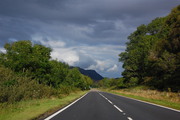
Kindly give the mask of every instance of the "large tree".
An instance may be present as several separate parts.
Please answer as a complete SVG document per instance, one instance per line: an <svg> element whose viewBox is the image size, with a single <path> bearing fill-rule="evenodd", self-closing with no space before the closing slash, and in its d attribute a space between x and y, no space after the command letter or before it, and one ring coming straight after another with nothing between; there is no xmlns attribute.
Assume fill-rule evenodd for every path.
<svg viewBox="0 0 180 120"><path fill-rule="evenodd" d="M50 66L49 61L51 57L50 56L51 49L47 47L41 45L35 44L34 45L30 42L32 41L25 40L21 40L23 41L19 41L11 43L7 43L4 47L6 51L5 53L1 53L1 62L4 66L9 68L16 72L21 73L30 73L31 76L37 79L39 79L39 82L43 82L42 81L46 76L46 74L50 72Z"/></svg>
<svg viewBox="0 0 180 120"><path fill-rule="evenodd" d="M160 33L160 34L164 34L163 33L163 31L168 31L168 32L164 32L165 33L165 37L161 38L154 46L154 49L152 49L149 59L153 64L151 65L153 66L152 71L154 71L152 75L152 80L151 84L152 84L161 89L164 88L171 88L175 90L179 90L180 88L180 64L180 32L179 34L180 28L180 6L174 8L171 13L167 16L167 20L165 21L164 28Z"/></svg>
<svg viewBox="0 0 180 120"><path fill-rule="evenodd" d="M124 62L123 66L125 70L122 74L125 78L126 80L124 81L128 82L133 78L137 78L138 80L138 84L147 84L151 86L153 86L159 89L163 89L172 88L176 90L179 89L177 85L180 85L179 79L180 71L180 35L179 33L180 29L180 6L174 8L170 14L166 17L161 18L157 18L147 25L143 25L139 26L135 32L134 32L128 37L129 41L127 44L127 48L126 51L120 54L120 61Z"/></svg>

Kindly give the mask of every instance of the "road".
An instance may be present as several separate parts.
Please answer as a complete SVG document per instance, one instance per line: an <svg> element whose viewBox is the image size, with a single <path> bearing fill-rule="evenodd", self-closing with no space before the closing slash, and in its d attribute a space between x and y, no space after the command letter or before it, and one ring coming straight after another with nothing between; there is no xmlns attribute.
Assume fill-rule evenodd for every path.
<svg viewBox="0 0 180 120"><path fill-rule="evenodd" d="M58 115L53 115L48 118L44 119L47 120L180 120L180 111L176 111L169 109L150 104L143 102L127 98L109 93L94 91L92 91L87 94L62 110L59 111L59 113L55 113Z"/></svg>

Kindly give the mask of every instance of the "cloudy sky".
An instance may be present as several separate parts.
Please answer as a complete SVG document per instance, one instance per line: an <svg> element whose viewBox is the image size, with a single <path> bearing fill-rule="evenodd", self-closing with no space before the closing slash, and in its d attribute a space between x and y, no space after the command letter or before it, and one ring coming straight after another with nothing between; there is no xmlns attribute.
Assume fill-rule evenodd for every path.
<svg viewBox="0 0 180 120"><path fill-rule="evenodd" d="M53 50L51 55L53 59L65 62L73 66L78 66L87 69L93 69L105 77L120 77L123 70L122 67L122 63L118 63L118 54L124 51L126 47L127 37L131 33L141 24L146 24L157 17L166 16L170 12L172 8L180 4L180 0L0 0L0 50L4 52L3 47L4 43L22 40L30 40L34 43L38 43L52 48Z"/></svg>

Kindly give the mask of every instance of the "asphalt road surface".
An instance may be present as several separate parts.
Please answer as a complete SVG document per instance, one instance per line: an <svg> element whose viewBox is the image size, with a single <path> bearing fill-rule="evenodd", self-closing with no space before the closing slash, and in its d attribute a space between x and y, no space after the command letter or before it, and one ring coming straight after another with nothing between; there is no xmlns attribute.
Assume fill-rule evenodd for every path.
<svg viewBox="0 0 180 120"><path fill-rule="evenodd" d="M46 120L180 120L180 111L176 111L172 109L165 108L158 106L139 101L108 93L95 91L92 91L87 94L70 105L45 119Z"/></svg>

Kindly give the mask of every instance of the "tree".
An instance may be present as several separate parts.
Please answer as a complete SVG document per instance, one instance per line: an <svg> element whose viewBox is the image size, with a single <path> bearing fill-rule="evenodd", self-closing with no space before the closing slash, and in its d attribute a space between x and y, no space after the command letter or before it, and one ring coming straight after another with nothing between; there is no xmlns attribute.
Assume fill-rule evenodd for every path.
<svg viewBox="0 0 180 120"><path fill-rule="evenodd" d="M65 81L66 77L68 74L69 70L69 66L67 64L59 62L55 60L51 60L50 63L51 69L50 73L50 77L47 82L46 84L47 84L56 88L58 88L60 84L61 84Z"/></svg>
<svg viewBox="0 0 180 120"><path fill-rule="evenodd" d="M71 70L67 64L60 62L56 60L51 60L50 58L51 49L42 45L34 44L31 43L31 41L25 40L21 41L19 41L12 43L8 43L4 46L6 50L6 53L1 53L0 56L0 64L12 70L17 74L20 74L35 79L41 84L45 84L54 88L59 89L63 85L68 86L64 88L66 89L71 87L78 88L79 88L83 90L89 88L89 87L92 83L92 81L89 77L85 76L82 75L77 68L72 69Z"/></svg>
<svg viewBox="0 0 180 120"><path fill-rule="evenodd" d="M65 85L74 86L72 87L82 88L83 90L83 78L82 80L81 74L77 68L72 68L74 69L70 69L67 76L66 77L66 78L64 82Z"/></svg>
<svg viewBox="0 0 180 120"><path fill-rule="evenodd" d="M153 46L155 46L153 50L152 49L151 54L149 57L150 61L152 61L154 67L152 69L154 72L152 76L153 76L153 81L157 81L156 82L151 82L151 84L152 84L158 88L163 89L171 88L175 90L176 91L180 89L180 66L180 37L179 33L180 29L180 20L179 16L180 12L180 6L177 6L177 7L173 9L171 13L168 15L164 25L164 28L162 32L160 32L160 34L167 33L164 35L166 36L162 38ZM167 31L168 29L168 33L163 31Z"/></svg>
<svg viewBox="0 0 180 120"><path fill-rule="evenodd" d="M16 72L23 73L27 74L39 80L39 82L44 82L45 79L47 79L47 75L50 71L50 66L49 61L51 57L50 56L51 49L41 45L36 44L34 45L30 42L32 41L25 40L21 40L23 41L19 41L9 44L10 43L5 44L4 49L5 47L6 52L1 55L2 64L6 67L10 68L11 69Z"/></svg>
<svg viewBox="0 0 180 120"><path fill-rule="evenodd" d="M180 6L174 8L170 14L166 17L161 18L157 18L147 25L142 25L138 27L136 31L131 34L128 38L130 40L127 44L127 48L126 51L120 54L120 58L119 60L124 63L123 66L125 70L122 74L124 77L126 82L128 83L132 80L137 79L134 81L138 81L138 84L146 84L154 87L160 89L167 89L168 87L172 88L172 86L174 90L178 90L180 85L179 75L180 75L180 39L179 30L180 32L180 20L179 16L180 12Z"/></svg>

